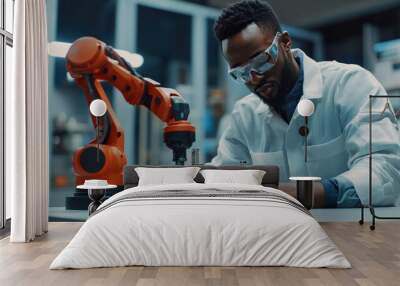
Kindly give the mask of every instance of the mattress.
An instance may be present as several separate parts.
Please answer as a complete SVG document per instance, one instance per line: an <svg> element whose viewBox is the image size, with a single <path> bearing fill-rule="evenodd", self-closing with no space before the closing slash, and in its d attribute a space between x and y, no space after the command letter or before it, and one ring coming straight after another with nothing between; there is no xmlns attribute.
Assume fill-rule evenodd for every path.
<svg viewBox="0 0 400 286"><path fill-rule="evenodd" d="M298 201L278 189L254 185L228 184L205 184L193 183L185 184L134 187L123 191L106 200L84 224L75 236L50 265L50 269L112 267L138 265L151 266L277 266L351 268L350 264L343 254L330 239L318 223Z"/></svg>

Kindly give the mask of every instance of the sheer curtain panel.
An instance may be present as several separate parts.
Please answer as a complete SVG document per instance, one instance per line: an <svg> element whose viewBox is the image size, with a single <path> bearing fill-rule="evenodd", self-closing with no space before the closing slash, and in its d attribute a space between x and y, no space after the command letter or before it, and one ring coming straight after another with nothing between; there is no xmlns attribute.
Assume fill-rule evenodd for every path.
<svg viewBox="0 0 400 286"><path fill-rule="evenodd" d="M12 201L11 224L11 233L10 242L26 242L30 241L46 232L48 228L48 199L49 181L48 176L49 172L48 161L48 76L46 6L46 0L19 0L15 2L14 35L14 55L15 62L13 74L13 93L6 98L6 167L6 187L10 188Z"/></svg>

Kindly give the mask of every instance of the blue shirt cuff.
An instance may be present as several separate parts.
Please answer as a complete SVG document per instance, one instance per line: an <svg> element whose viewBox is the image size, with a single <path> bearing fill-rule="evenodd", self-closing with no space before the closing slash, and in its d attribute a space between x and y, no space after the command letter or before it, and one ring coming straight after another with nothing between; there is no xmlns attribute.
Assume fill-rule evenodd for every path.
<svg viewBox="0 0 400 286"><path fill-rule="evenodd" d="M332 179L322 179L321 182L324 188L325 195L324 202L324 207L327 208L335 208L337 207L338 193L338 185L336 180Z"/></svg>
<svg viewBox="0 0 400 286"><path fill-rule="evenodd" d="M337 184L338 186L338 190L337 207L340 208L350 208L361 207L362 205L358 195L351 181L350 181L346 178L343 176L338 176L333 179Z"/></svg>

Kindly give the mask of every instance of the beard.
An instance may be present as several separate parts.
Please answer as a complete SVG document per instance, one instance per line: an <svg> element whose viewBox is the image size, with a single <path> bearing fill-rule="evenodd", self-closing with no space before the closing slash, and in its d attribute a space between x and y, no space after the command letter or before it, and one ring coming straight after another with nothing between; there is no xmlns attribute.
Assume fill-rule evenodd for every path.
<svg viewBox="0 0 400 286"><path fill-rule="evenodd" d="M290 85L290 75L292 72L289 62L286 56L284 58L283 68L280 77L280 81L276 80L271 81L274 90L271 92L271 96L267 97L258 92L254 91L252 92L255 94L261 99L263 103L273 107L277 111L279 111L285 102L288 94L291 88ZM267 83L267 80L263 80L259 86L262 86Z"/></svg>
<svg viewBox="0 0 400 286"><path fill-rule="evenodd" d="M265 104L271 105L276 102L278 102L280 98L279 94L281 89L281 86L279 82L277 81L268 82L271 86L271 90L270 95L266 96L262 94L262 92L253 91L253 93L257 95ZM267 83L266 82L262 82L260 86L262 86Z"/></svg>

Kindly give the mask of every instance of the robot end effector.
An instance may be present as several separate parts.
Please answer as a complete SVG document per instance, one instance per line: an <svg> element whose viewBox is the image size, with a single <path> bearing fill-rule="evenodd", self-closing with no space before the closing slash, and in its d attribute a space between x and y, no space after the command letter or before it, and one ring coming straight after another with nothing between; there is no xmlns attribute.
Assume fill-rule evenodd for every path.
<svg viewBox="0 0 400 286"><path fill-rule="evenodd" d="M187 120L189 115L190 109L188 103L184 101L182 97L178 96L172 96L171 98L172 104L171 113L174 120L169 122L169 123L164 129L164 141L168 148L170 148L173 152L173 161L178 165L183 165L186 160L186 150L192 146L192 144L195 140L195 132L194 128Z"/></svg>

